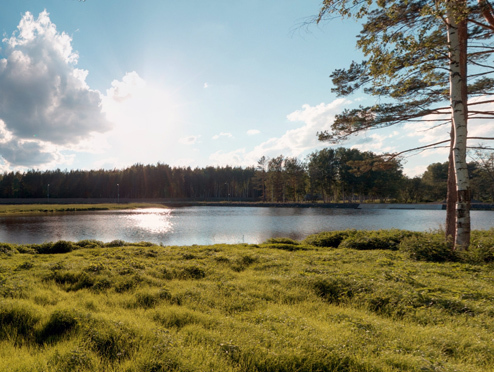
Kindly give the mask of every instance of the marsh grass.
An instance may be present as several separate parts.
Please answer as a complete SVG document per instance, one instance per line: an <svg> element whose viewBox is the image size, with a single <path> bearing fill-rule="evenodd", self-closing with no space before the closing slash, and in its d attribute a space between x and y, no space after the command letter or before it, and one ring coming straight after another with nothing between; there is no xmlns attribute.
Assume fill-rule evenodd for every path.
<svg viewBox="0 0 494 372"><path fill-rule="evenodd" d="M0 214L9 214L32 213L63 212L91 211L106 210L132 209L143 208L164 208L164 205L160 204L146 203L99 203L97 204L21 204L17 205L13 204L0 205Z"/></svg>
<svg viewBox="0 0 494 372"><path fill-rule="evenodd" d="M494 371L494 269L492 262L493 231L475 232L471 253L441 262L429 262L411 254L414 243L427 252L424 243L436 239L434 233L420 234L393 231L383 232L374 236L390 238L381 247L346 249L344 240L357 234L342 232L338 248L280 239L257 245L224 245L181 247L161 247L144 243L108 245L95 241L58 243L62 248L70 244L71 248L42 253L32 247L3 245L0 251L0 371L12 372L31 371L114 371L137 372L166 371L301 371L460 371ZM310 237L313 242L320 242L337 233Z"/></svg>

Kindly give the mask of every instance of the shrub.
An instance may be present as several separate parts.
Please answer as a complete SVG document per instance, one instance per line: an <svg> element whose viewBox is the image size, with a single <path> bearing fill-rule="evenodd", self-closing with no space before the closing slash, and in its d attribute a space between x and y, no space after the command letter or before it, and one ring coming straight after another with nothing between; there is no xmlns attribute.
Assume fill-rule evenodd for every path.
<svg viewBox="0 0 494 372"><path fill-rule="evenodd" d="M18 251L14 245L6 243L0 243L0 253L6 254L7 255L11 255L17 253L18 253Z"/></svg>
<svg viewBox="0 0 494 372"><path fill-rule="evenodd" d="M391 250L397 250L401 241L406 238L412 236L417 236L419 233L402 230L393 229L391 230L363 231L359 231L348 237L340 244L339 248L349 248L361 250L374 250L378 249Z"/></svg>
<svg viewBox="0 0 494 372"><path fill-rule="evenodd" d="M30 248L34 249L37 253L42 254L54 254L67 253L77 248L72 242L66 241L61 240L54 243L50 242L45 243L41 244L35 244L30 246Z"/></svg>
<svg viewBox="0 0 494 372"><path fill-rule="evenodd" d="M277 237L275 238L271 238L265 241L263 244L279 244L296 245L300 245L301 243L292 239L288 238L281 237Z"/></svg>
<svg viewBox="0 0 494 372"><path fill-rule="evenodd" d="M122 247L128 244L125 241L121 240L114 240L110 242L104 244L105 247Z"/></svg>
<svg viewBox="0 0 494 372"><path fill-rule="evenodd" d="M97 248L105 246L103 245L105 244L101 241L97 240L90 239L92 240L82 240L75 243L78 246L82 248Z"/></svg>
<svg viewBox="0 0 494 372"><path fill-rule="evenodd" d="M399 249L407 254L411 259L419 261L439 262L452 261L456 260L457 256L443 236L439 234L422 234L424 235L412 236L404 239L399 245Z"/></svg>
<svg viewBox="0 0 494 372"><path fill-rule="evenodd" d="M484 263L490 263L494 262L494 228L486 231L473 231L471 238L471 243L468 250L460 253L461 259L466 262L479 264Z"/></svg>
<svg viewBox="0 0 494 372"><path fill-rule="evenodd" d="M305 246L304 246L297 244L293 244L287 243L289 244L283 243L273 243L271 244L263 244L262 248L268 248L285 250L290 251L305 250L309 249Z"/></svg>
<svg viewBox="0 0 494 372"><path fill-rule="evenodd" d="M332 247L337 248L341 242L349 237L354 235L358 231L354 230L346 230L342 231L323 232L316 234L309 235L303 242L305 244L311 245L319 247Z"/></svg>

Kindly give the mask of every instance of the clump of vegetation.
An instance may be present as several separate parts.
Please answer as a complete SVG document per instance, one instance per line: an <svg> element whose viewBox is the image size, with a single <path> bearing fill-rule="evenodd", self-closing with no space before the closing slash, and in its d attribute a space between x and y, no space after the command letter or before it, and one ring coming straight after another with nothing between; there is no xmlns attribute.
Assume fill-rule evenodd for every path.
<svg viewBox="0 0 494 372"><path fill-rule="evenodd" d="M408 254L411 259L422 261L436 262L455 261L457 257L456 253L452 250L451 246L445 238L443 234L437 233L430 233L428 234L416 235L405 238L399 245L400 250Z"/></svg>
<svg viewBox="0 0 494 372"><path fill-rule="evenodd" d="M297 241L290 238L278 237L274 238L271 238L265 241L263 244L281 244L296 245L300 245L301 243Z"/></svg>
<svg viewBox="0 0 494 372"><path fill-rule="evenodd" d="M373 250L378 249L397 250L401 241L407 237L419 235L419 233L403 230L394 229L388 230L366 231L360 231L352 229L350 230L323 232L316 234L309 235L302 243L318 247L345 248L364 250Z"/></svg>
<svg viewBox="0 0 494 372"><path fill-rule="evenodd" d="M1 256L0 271L0 370L8 372L29 371L129 372L174 371L200 372L205 370L258 372L263 371L350 371L354 372L375 371L391 372L410 371L493 371L494 347L491 341L494 328L494 273L489 259L494 240L493 231L473 233L473 248L464 256L459 255L454 261L444 259L440 234L385 231L365 234L386 240L372 249L339 249L280 240L258 245L228 245L177 247L134 245L103 247L97 242L72 243L78 248L63 253L36 255L32 247L18 246ZM301 249L279 249L276 245L283 245ZM390 244L398 240L400 250Z"/></svg>
<svg viewBox="0 0 494 372"><path fill-rule="evenodd" d="M306 244L315 246L320 247L331 247L338 248L342 241L356 234L358 230L350 229L352 230L337 231L323 232L315 234L309 235L303 242Z"/></svg>
<svg viewBox="0 0 494 372"><path fill-rule="evenodd" d="M401 241L407 238L418 235L418 233L403 230L391 229L392 230L360 231L356 232L342 241L339 247L342 248L349 248L361 250L372 250L376 249L397 250Z"/></svg>
<svg viewBox="0 0 494 372"><path fill-rule="evenodd" d="M105 244L101 241L97 240L89 240L85 239L87 240L82 240L75 243L78 246L82 248L92 248L103 247L104 245Z"/></svg>

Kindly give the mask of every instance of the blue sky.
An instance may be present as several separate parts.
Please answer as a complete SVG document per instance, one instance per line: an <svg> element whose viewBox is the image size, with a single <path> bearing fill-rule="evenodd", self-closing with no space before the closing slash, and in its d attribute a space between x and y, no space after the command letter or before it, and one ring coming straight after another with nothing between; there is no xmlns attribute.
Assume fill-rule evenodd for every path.
<svg viewBox="0 0 494 372"><path fill-rule="evenodd" d="M253 166L261 156L274 157L279 155L303 157L328 145L317 141L316 132L329 128L333 117L344 108L373 101L361 95L339 100L331 91L330 72L362 57L355 47L355 37L361 28L352 21L335 20L320 26L304 26L305 21L319 12L320 0L288 1L281 0L236 2L221 0L210 1L126 0L46 0L15 0L2 5L0 20L3 41L0 52L0 170L122 168L136 163L153 164L159 162L177 166ZM397 151L448 137L443 128L430 132L409 125L362 135L343 145L376 152ZM407 175L420 174L431 162L447 160L444 151L439 150L410 157L404 165Z"/></svg>

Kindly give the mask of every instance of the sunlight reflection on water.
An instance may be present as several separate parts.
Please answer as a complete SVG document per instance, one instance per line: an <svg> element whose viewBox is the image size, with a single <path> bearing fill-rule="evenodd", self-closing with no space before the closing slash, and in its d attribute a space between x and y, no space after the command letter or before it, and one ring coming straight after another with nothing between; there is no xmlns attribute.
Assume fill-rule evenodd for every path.
<svg viewBox="0 0 494 372"><path fill-rule="evenodd" d="M167 209L152 208L148 209L140 209L135 211L127 216L125 216L133 226L151 233L165 234L173 231L172 216L172 209Z"/></svg>
<svg viewBox="0 0 494 372"><path fill-rule="evenodd" d="M94 239L106 242L117 239L132 242L147 241L157 244L170 245L260 243L272 237L287 237L298 240L304 239L307 235L323 231L342 230L352 228L365 230L386 229L393 228L420 231L439 228L444 225L445 211L439 210L405 210L300 208L226 207L185 207L181 208L164 208L110 211L58 213L39 215L0 216L0 242L27 244L61 240L79 241L85 239ZM472 211L472 228L477 229L487 229L494 227L494 211Z"/></svg>

